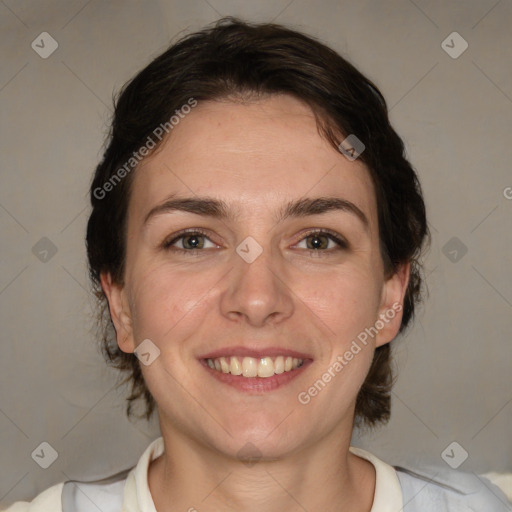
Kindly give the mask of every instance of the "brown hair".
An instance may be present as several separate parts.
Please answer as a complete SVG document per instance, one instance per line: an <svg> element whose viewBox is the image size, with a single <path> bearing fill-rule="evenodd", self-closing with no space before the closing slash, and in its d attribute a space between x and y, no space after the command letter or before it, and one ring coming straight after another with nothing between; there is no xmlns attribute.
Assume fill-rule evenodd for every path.
<svg viewBox="0 0 512 512"><path fill-rule="evenodd" d="M137 356L119 350L105 295L100 285L100 272L109 272L116 283L123 284L127 211L133 174L137 161L138 150L154 137L156 127L165 125L174 113L193 98L198 101L276 94L289 94L308 104L315 114L320 132L337 150L343 137L354 134L364 143L365 149L359 157L369 169L376 192L381 253L387 278L402 264L411 262L410 278L403 305L403 316L399 332L403 331L414 315L415 306L421 299L420 257L425 239L430 240L421 188L416 173L406 158L403 142L389 123L386 101L375 85L339 54L315 39L280 25L272 24L252 24L230 17L220 20L212 26L184 37L168 48L124 86L117 98L111 128L103 158L96 169L90 189L92 211L88 222L86 238L90 277L99 303L102 320L100 324L102 350L109 364L127 374L122 383L131 383L131 393L127 400L127 416L133 415L133 402L141 397L145 403L145 417L149 419L155 407L154 400L145 384ZM390 414L390 396L393 380L390 343L376 349L371 367L357 397L355 419L357 425L365 424L370 427L388 421Z"/></svg>

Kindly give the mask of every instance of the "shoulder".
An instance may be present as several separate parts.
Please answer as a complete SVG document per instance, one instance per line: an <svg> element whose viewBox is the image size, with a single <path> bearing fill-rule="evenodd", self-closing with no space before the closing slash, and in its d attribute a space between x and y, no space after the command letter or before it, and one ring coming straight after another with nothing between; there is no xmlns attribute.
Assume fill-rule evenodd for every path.
<svg viewBox="0 0 512 512"><path fill-rule="evenodd" d="M512 505L507 499L503 491L484 476L435 466L425 466L413 469L400 466L394 466L403 492L403 512L411 512L432 510L438 512L448 511L453 512L477 512L481 511L506 512L512 512Z"/></svg>
<svg viewBox="0 0 512 512"><path fill-rule="evenodd" d="M90 482L71 480L54 485L37 496L30 502L17 502L8 507L4 512L89 512L93 510L100 510L104 512L119 512L122 506L124 489L127 476L132 467L121 472L104 479Z"/></svg>
<svg viewBox="0 0 512 512"><path fill-rule="evenodd" d="M6 509L1 509L7 512L42 512L53 511L57 512L61 510L62 504L61 499L64 483L62 482L50 487L38 495L30 502L19 501L14 503Z"/></svg>
<svg viewBox="0 0 512 512"><path fill-rule="evenodd" d="M147 474L149 462L161 454L164 448L162 436L161 436L151 442L140 458L136 466L131 467L101 480L89 481L68 480L49 488L35 498L30 502L17 502L6 509L0 509L9 512L89 512L93 510L101 510L101 512L119 512L123 507L126 491L137 494L137 490L146 491L145 500L152 500L147 485ZM141 484L137 484L137 478Z"/></svg>
<svg viewBox="0 0 512 512"><path fill-rule="evenodd" d="M120 512L123 501L124 489L127 477L132 468L129 468L107 478L91 482L84 482L72 480L65 482L62 489L62 512L87 512L93 509L98 509L104 512Z"/></svg>

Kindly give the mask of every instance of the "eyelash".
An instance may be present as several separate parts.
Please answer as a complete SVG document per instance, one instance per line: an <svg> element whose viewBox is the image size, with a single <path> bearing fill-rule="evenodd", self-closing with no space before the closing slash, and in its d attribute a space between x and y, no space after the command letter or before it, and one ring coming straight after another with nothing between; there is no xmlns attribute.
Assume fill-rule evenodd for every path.
<svg viewBox="0 0 512 512"><path fill-rule="evenodd" d="M306 232L303 236L297 243L301 242L305 239L313 235L325 235L333 241L338 244L339 247L334 249L304 249L311 255L318 257L320 253L324 252L331 253L334 251L342 250L346 250L349 248L349 244L335 232L327 229L319 229ZM207 238L211 241L206 232L198 228L196 229L183 230L173 235L171 239L164 241L162 245L162 249L175 251L186 254L190 256L196 256L205 249L185 249L173 247L171 246L181 239L187 236L197 235L201 235Z"/></svg>

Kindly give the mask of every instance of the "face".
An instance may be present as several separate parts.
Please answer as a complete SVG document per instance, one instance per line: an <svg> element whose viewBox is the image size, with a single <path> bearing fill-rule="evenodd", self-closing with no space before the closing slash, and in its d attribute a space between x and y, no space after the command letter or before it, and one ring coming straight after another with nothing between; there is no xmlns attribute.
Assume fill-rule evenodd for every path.
<svg viewBox="0 0 512 512"><path fill-rule="evenodd" d="M302 449L333 432L351 434L356 395L368 372L375 348L393 339L400 325L403 296L407 283L408 267L386 280L379 248L376 198L368 170L360 160L350 161L319 135L312 110L297 100L284 94L244 104L226 101L200 103L173 128L168 140L135 171L128 215L126 264L124 286L114 284L107 273L101 276L122 351L133 352L143 341L152 364L140 364L146 383L157 403L162 431L184 435L209 448L234 456L250 441L262 457L276 457ZM377 335L363 335L381 319Z"/></svg>

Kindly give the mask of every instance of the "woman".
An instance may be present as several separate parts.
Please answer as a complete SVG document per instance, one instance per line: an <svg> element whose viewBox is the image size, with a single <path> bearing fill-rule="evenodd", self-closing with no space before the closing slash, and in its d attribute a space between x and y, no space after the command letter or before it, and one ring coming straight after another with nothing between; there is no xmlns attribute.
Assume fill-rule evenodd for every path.
<svg viewBox="0 0 512 512"><path fill-rule="evenodd" d="M344 512L510 510L498 487L461 472L410 470L390 466L367 451L349 446L354 425L373 427L389 419L392 382L390 343L411 321L422 288L419 257L429 237L421 189L416 174L404 155L403 143L389 123L385 101L376 87L341 56L313 39L275 24L250 25L230 18L180 40L138 74L124 89L117 102L108 146L91 185L92 212L88 223L87 244L91 279L115 329L105 332L104 349L108 359L127 374L132 386L127 413L138 398L143 400L148 418L157 408L162 436L150 445L135 467L105 481L86 484L61 483L45 491L31 503L15 503L9 511L70 510L121 510L125 512L328 510Z"/></svg>

